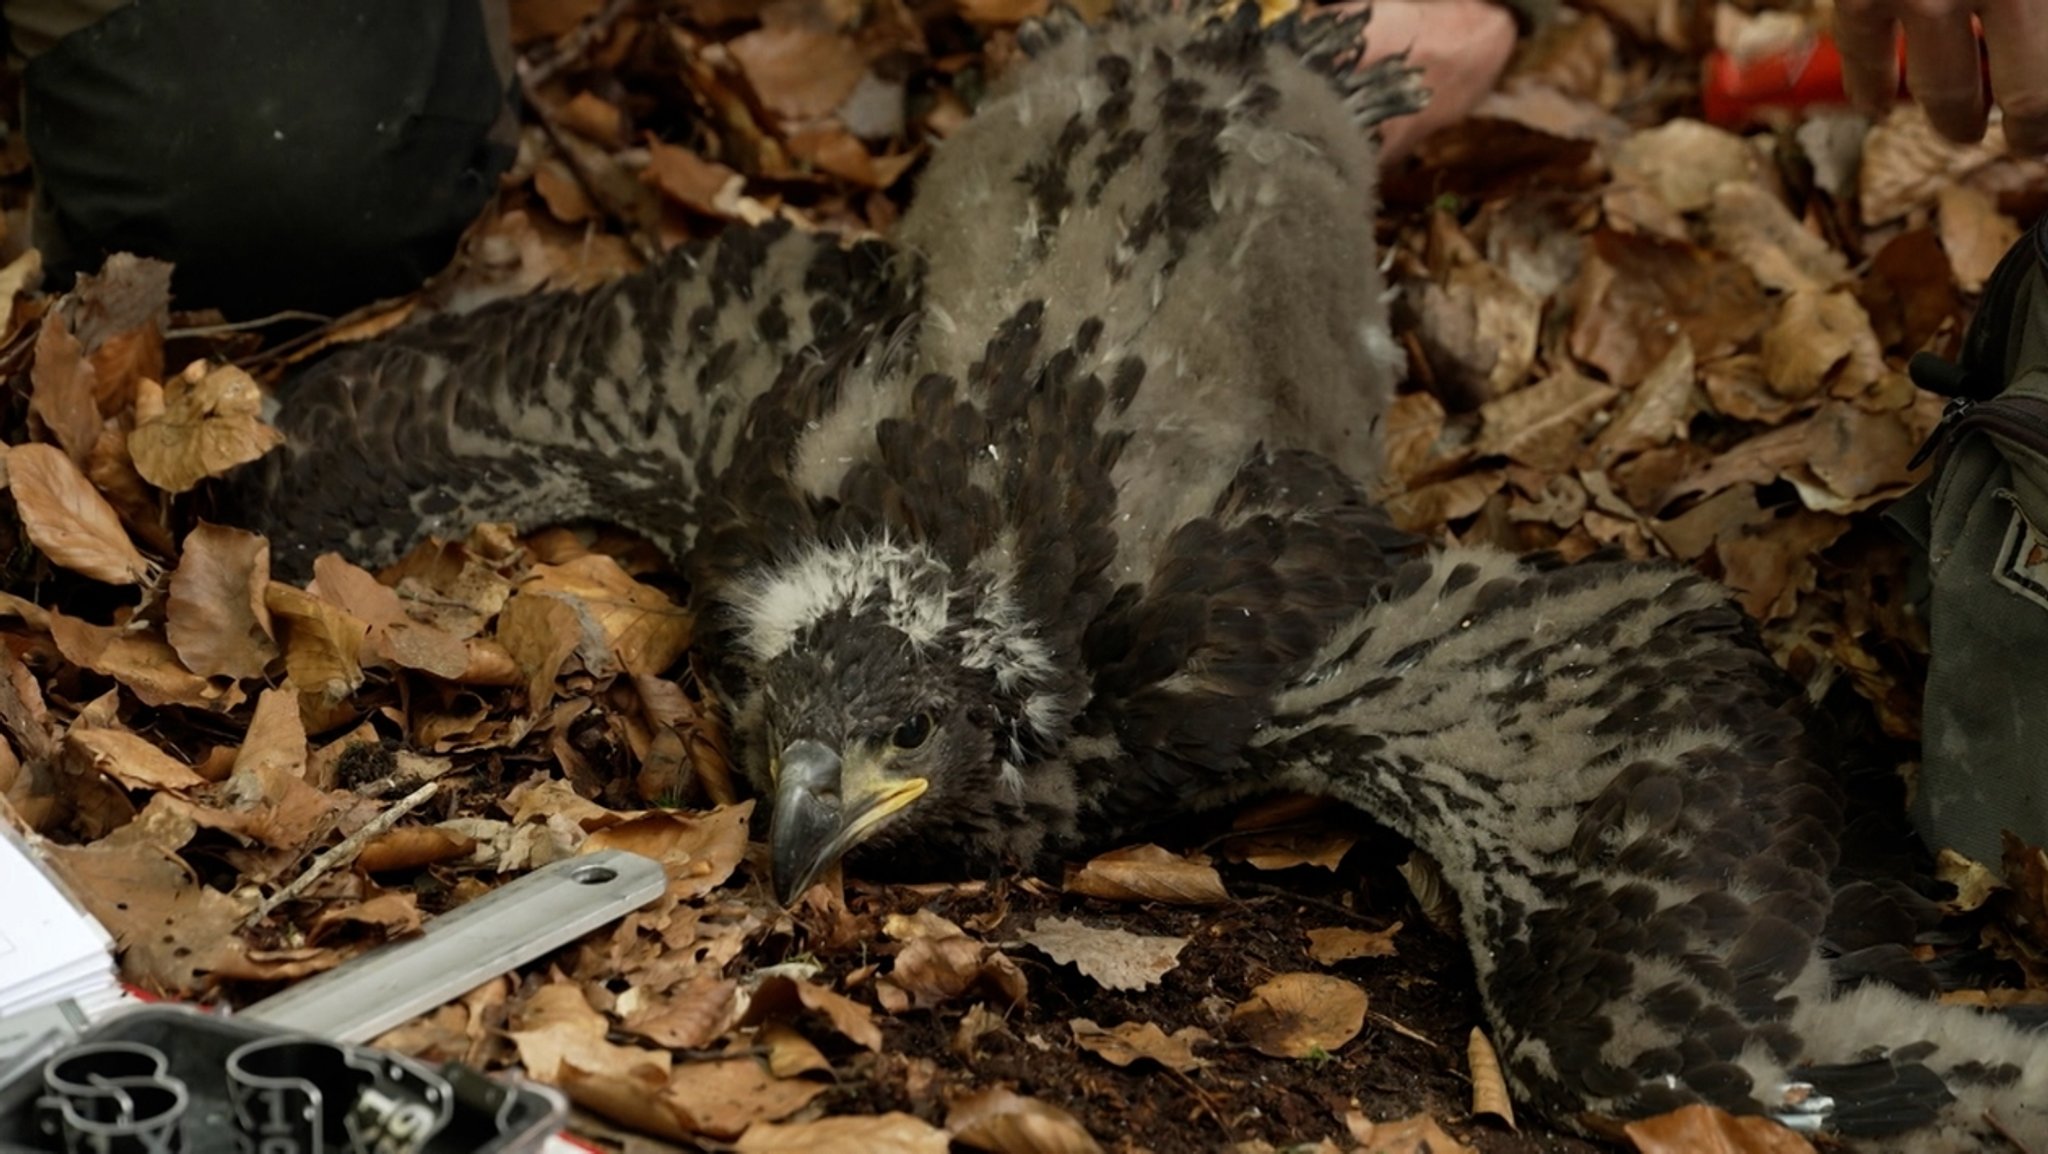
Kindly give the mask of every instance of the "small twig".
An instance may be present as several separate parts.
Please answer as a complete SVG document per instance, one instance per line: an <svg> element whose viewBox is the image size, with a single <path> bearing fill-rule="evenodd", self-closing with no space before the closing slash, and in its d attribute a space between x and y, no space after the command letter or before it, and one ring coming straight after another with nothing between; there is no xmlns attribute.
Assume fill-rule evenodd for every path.
<svg viewBox="0 0 2048 1154"><path fill-rule="evenodd" d="M1285 887L1252 881L1236 881L1231 883L1241 889L1252 891L1271 898L1294 902L1307 906L1320 909L1345 918L1369 924L1376 924L1376 928L1384 928L1388 919L1343 906L1338 903L1301 894Z"/></svg>
<svg viewBox="0 0 2048 1154"><path fill-rule="evenodd" d="M1235 1142L1236 1134L1235 1129L1214 1098L1210 1095L1186 1073L1169 1067L1164 1067L1169 1075L1178 1080L1188 1092L1194 1096L1204 1112L1208 1114L1227 1138Z"/></svg>
<svg viewBox="0 0 2048 1154"><path fill-rule="evenodd" d="M434 797L439 792L440 782L430 782L397 801L335 846L316 857L305 871L265 900L253 913L243 920L241 927L245 929L265 919L280 906L299 897L323 876L354 861L370 842L395 826L399 820Z"/></svg>
<svg viewBox="0 0 2048 1154"><path fill-rule="evenodd" d="M163 334L165 340L221 335L252 330L290 321L304 321L327 324L335 319L328 315L309 311L288 309L250 320L170 329Z"/></svg>

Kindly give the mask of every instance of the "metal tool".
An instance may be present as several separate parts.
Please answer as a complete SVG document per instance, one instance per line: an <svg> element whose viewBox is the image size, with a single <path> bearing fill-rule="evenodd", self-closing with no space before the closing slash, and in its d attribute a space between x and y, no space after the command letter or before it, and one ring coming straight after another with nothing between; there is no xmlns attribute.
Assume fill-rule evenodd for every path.
<svg viewBox="0 0 2048 1154"><path fill-rule="evenodd" d="M656 899L666 887L666 873L658 861L630 852L609 850L558 861L427 923L419 937L367 953L242 1010L239 1016L338 1041L363 1042Z"/></svg>

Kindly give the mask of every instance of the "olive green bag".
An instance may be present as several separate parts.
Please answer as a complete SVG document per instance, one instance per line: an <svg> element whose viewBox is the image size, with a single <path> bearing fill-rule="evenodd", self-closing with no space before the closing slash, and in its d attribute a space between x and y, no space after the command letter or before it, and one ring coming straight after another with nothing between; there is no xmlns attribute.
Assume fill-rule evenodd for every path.
<svg viewBox="0 0 2048 1154"><path fill-rule="evenodd" d="M1951 848L1984 863L1998 863L2005 830L2033 845L2048 843L2048 231L2036 224L1994 272L1956 365L1922 354L1911 366L1916 382L1954 398L1921 456L1935 459L1934 472L1886 514L1919 549L1916 568L1930 632L1930 666L1923 711L1923 760L1912 802L1913 819L1931 848Z"/></svg>

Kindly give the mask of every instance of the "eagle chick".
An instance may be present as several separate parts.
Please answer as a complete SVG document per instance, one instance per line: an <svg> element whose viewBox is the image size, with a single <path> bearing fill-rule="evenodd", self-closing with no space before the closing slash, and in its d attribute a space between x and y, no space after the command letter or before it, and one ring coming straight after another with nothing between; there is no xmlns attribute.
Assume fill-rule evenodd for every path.
<svg viewBox="0 0 2048 1154"><path fill-rule="evenodd" d="M929 872L1055 859L1183 813L1283 787L1330 794L1364 808L1435 855L1459 896L1487 1008L1516 1088L1553 1118L1631 1117L1702 1101L1919 1149L1974 1149L1996 1130L2048 1141L2048 1045L1989 1017L1934 1006L1882 984L1918 981L1877 887L1839 883L1837 787L1817 766L1794 693L1723 592L1689 570L1603 559L1570 566L1470 549L1421 554L1368 497L1380 476L1378 426L1401 370L1374 257L1372 123L1418 105L1398 60L1360 71L1357 21L1291 18L1265 29L1249 3L1221 23L1136 13L1095 31L1058 18L1025 36L1033 56L937 154L893 243L844 244L779 226L739 228L589 295L538 297L428 324L333 356L293 384L280 417L290 447L247 473L239 500L290 573L330 548L381 562L423 535L486 520L612 519L646 533L685 565L711 682L732 713L736 758L769 801L777 890L788 899L841 856L861 870Z"/></svg>

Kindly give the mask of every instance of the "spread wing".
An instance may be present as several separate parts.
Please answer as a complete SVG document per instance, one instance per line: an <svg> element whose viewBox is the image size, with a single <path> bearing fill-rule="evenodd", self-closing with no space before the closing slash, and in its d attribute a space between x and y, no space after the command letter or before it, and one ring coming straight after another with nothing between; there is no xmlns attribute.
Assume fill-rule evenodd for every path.
<svg viewBox="0 0 2048 1154"><path fill-rule="evenodd" d="M426 534L460 535L476 522L507 519L528 526L598 516L634 528L679 557L690 543L702 490L730 461L743 416L791 362L844 338L872 312L907 311L915 286L879 242L846 245L781 224L731 229L712 242L680 248L655 266L586 294L550 293L496 303L473 313L448 316L333 354L284 384L278 421L288 447L236 476L222 502L253 528L270 533L281 572L304 573L318 553L334 549L365 563L387 562Z"/></svg>

